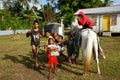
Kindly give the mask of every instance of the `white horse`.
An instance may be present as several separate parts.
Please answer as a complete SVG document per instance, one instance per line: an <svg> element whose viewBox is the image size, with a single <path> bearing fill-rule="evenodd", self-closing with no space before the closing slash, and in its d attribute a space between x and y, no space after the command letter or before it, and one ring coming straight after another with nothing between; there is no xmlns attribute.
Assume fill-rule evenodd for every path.
<svg viewBox="0 0 120 80"><path fill-rule="evenodd" d="M86 75L89 71L89 69L91 61L92 55L94 55L97 65L97 73L100 74L101 74L99 66L98 51L98 37L96 33L92 30L87 28L88 29L84 29L79 32L76 33L79 33L79 38L78 36L80 43L80 45L82 49L82 57L84 65L84 75ZM74 32L77 32L75 31L74 30L73 28L73 31ZM78 30L77 28L76 30Z"/></svg>
<svg viewBox="0 0 120 80"><path fill-rule="evenodd" d="M91 61L92 55L94 55L97 65L97 68L98 74L101 74L99 66L98 51L98 45L97 34L93 31L90 29L84 29L86 30L82 30L80 33L81 39L80 38L81 42L82 54L84 65L84 74L86 75L88 73Z"/></svg>

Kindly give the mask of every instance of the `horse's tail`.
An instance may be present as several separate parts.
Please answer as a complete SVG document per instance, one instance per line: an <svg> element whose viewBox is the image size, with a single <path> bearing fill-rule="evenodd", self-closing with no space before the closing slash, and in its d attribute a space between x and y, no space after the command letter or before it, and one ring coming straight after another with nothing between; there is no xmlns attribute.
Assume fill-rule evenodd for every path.
<svg viewBox="0 0 120 80"><path fill-rule="evenodd" d="M91 31L89 31L87 39L86 48L85 55L86 53L84 61L84 73L86 74L89 70L90 65L91 61L92 54L93 48L93 39Z"/></svg>

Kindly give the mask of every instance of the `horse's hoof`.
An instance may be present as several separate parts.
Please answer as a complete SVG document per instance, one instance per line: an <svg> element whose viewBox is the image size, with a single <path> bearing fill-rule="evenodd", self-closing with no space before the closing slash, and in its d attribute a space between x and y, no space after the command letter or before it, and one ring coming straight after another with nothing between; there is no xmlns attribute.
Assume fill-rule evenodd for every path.
<svg viewBox="0 0 120 80"><path fill-rule="evenodd" d="M101 72L97 72L97 74L101 75Z"/></svg>
<svg viewBox="0 0 120 80"><path fill-rule="evenodd" d="M103 59L106 59L106 56L103 56Z"/></svg>

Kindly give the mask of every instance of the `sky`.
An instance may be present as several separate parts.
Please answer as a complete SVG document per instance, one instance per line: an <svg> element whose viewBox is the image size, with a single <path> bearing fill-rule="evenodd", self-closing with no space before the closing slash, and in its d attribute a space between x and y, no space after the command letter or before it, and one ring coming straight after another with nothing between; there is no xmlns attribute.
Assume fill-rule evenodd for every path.
<svg viewBox="0 0 120 80"><path fill-rule="evenodd" d="M47 4L48 0L39 0L39 4L34 4L40 9L40 5L43 4L41 5ZM5 0L0 0L0 9L3 8L3 1ZM35 5L32 3L30 3L31 6ZM57 2L57 0L54 1ZM32 1L33 1L34 0L32 0Z"/></svg>
<svg viewBox="0 0 120 80"><path fill-rule="evenodd" d="M40 8L41 3L43 5L48 3L48 0L39 0L39 4L35 4L31 3L30 4L32 7L34 5L38 7L39 10ZM114 1L113 5L120 5L120 0L111 0ZM2 3L3 5L2 1L4 0L0 0L0 9L4 7L3 6ZM55 0L56 3L58 0ZM105 0L101 0L103 1Z"/></svg>
<svg viewBox="0 0 120 80"><path fill-rule="evenodd" d="M120 5L120 0L112 0L114 1L113 5Z"/></svg>
<svg viewBox="0 0 120 80"><path fill-rule="evenodd" d="M44 5L48 3L50 1L46 0L39 0L39 4L36 4L36 5L38 8L39 9L40 9L40 5ZM58 0L55 0L55 2L56 4ZM30 3L30 5L34 5L35 4Z"/></svg>

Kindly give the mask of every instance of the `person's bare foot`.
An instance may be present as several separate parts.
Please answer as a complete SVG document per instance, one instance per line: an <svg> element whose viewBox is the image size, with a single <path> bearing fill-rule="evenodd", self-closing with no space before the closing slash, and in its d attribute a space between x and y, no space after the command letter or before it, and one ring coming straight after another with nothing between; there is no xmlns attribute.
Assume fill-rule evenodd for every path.
<svg viewBox="0 0 120 80"><path fill-rule="evenodd" d="M49 76L48 79L48 80L52 80Z"/></svg>
<svg viewBox="0 0 120 80"><path fill-rule="evenodd" d="M68 63L72 64L72 62L69 58Z"/></svg>
<svg viewBox="0 0 120 80"><path fill-rule="evenodd" d="M39 64L37 63L34 65L37 67L39 67Z"/></svg>

